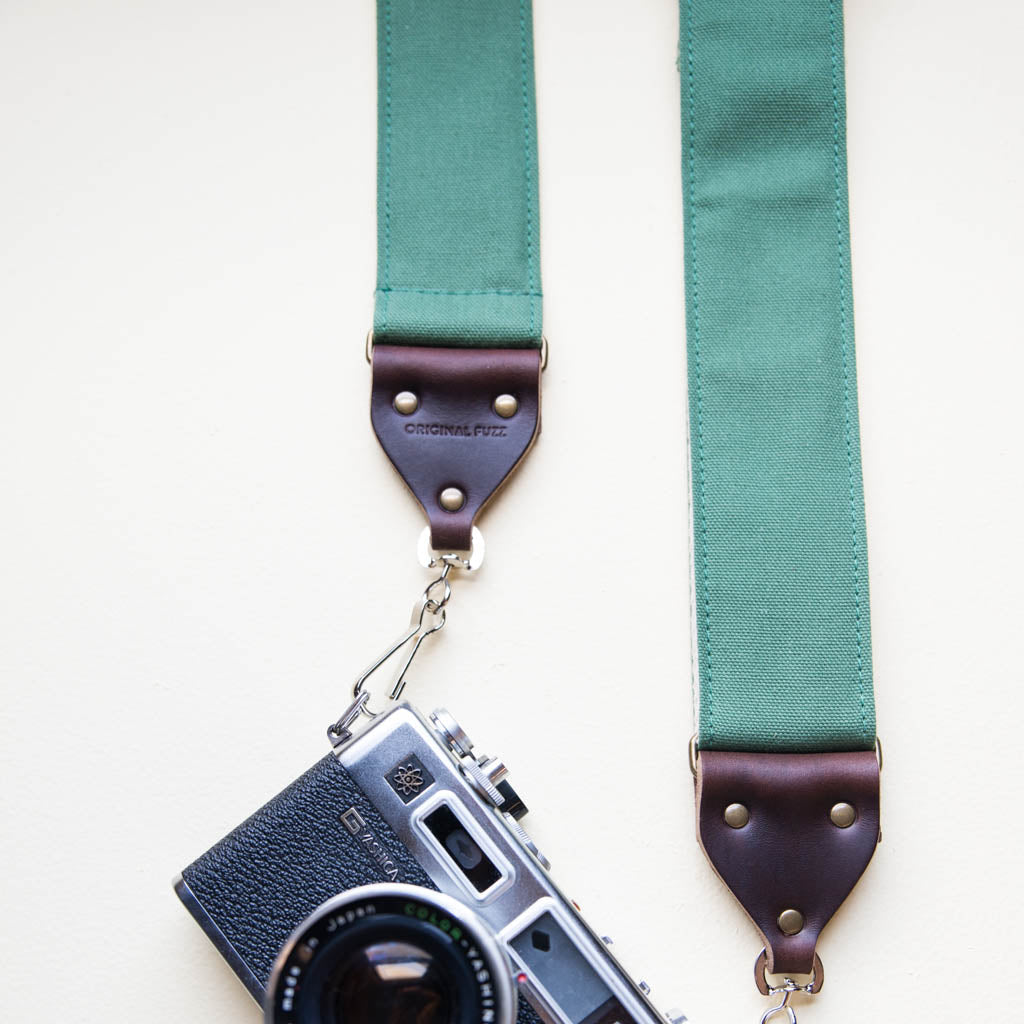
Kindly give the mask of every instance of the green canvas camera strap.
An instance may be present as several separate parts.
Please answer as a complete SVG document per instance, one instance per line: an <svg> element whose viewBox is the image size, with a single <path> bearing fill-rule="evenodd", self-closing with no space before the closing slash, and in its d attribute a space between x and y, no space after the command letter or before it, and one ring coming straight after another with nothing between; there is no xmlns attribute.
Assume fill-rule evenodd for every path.
<svg viewBox="0 0 1024 1024"><path fill-rule="evenodd" d="M379 0L377 7L378 51L378 265L372 343L373 383L371 414L378 440L427 513L433 553L467 553L466 562L478 561L481 542L474 526L477 515L530 448L538 433L542 332L532 20L530 0Z"/></svg>
<svg viewBox="0 0 1024 1024"><path fill-rule="evenodd" d="M680 0L691 455L700 729L692 747L701 842L713 864L760 929L765 948L755 968L759 987L769 992L768 973L812 975L796 987L817 992L823 980L816 938L865 868L878 839L878 774L872 689L867 569L856 399L846 180L842 13L838 0ZM478 513L531 447L539 428L542 341L532 24L529 0L378 0L378 277L372 338L372 420L378 439L428 515L427 561L445 573L425 591L418 621L375 666L444 625L448 570L479 563ZM391 696L401 692L408 659Z"/></svg>
<svg viewBox="0 0 1024 1024"><path fill-rule="evenodd" d="M380 0L378 8L378 276L373 331L377 341L444 346L510 346L540 348L541 336L538 194L531 6L527 0L484 2L463 0Z"/></svg>
<svg viewBox="0 0 1024 1024"><path fill-rule="evenodd" d="M842 7L839 0L681 0L681 70L694 587L699 697L698 728L690 759L697 781L698 835L707 856L760 930L765 948L754 969L759 988L768 991L765 973L812 975L809 991L819 991L823 978L815 947L819 933L862 874L878 841L878 784L865 529L857 407L847 195Z"/></svg>

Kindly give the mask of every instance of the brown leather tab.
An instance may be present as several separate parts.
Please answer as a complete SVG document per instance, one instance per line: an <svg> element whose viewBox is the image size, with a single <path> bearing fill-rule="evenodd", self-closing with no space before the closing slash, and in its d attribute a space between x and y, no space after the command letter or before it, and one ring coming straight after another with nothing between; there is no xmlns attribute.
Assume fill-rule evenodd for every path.
<svg viewBox="0 0 1024 1024"><path fill-rule="evenodd" d="M813 972L816 944L821 931L853 888L873 855L879 839L879 767L875 752L795 754L739 753L701 750L697 765L697 825L700 844L718 875L737 898L762 935L767 953L766 968L769 973L808 974ZM779 925L779 916L786 910L799 911L804 923L797 933L787 936ZM831 819L832 808L841 803L852 805L857 817L847 828L837 826ZM742 827L733 827L726 821L726 809L735 804L743 805L750 817ZM734 808L728 817L735 823L743 820L743 813Z"/></svg>
<svg viewBox="0 0 1024 1024"><path fill-rule="evenodd" d="M448 348L379 344L374 347L371 422L382 447L426 512L430 524L432 547L439 552L468 551L471 547L471 532L477 515L525 455L539 433L540 351L536 349L486 348ZM441 507L441 493L455 487L464 494L464 503L454 512ZM518 404L514 414L505 418L494 410L495 398L510 394ZM395 408L395 398L404 391L416 396L415 411L404 413Z"/></svg>

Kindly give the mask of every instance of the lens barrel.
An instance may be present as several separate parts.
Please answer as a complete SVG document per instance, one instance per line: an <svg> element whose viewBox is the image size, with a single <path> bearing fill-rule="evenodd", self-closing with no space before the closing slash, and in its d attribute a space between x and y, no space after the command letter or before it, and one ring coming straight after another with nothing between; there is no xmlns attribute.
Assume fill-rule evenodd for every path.
<svg viewBox="0 0 1024 1024"><path fill-rule="evenodd" d="M517 1003L508 957L472 909L443 894L420 887L385 883L355 888L323 904L297 928L278 955L264 1001L265 1024L479 1024L515 1024Z"/></svg>

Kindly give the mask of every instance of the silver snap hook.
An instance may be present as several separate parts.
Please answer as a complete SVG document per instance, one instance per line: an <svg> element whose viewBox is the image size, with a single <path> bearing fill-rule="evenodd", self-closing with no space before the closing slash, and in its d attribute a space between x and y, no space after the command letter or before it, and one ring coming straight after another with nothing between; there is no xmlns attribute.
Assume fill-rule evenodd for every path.
<svg viewBox="0 0 1024 1024"><path fill-rule="evenodd" d="M788 1017L789 1024L797 1024L797 1020L795 1011L791 1005L789 1005L790 998L796 989L788 987L777 991L783 996L782 1002L768 1009L761 1017L760 1024L768 1024L769 1021L778 1016L784 1014Z"/></svg>

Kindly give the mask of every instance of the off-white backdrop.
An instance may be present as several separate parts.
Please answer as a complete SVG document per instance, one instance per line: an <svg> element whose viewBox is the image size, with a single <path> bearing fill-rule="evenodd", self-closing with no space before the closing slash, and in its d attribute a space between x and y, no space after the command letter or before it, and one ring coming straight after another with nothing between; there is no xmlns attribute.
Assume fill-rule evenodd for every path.
<svg viewBox="0 0 1024 1024"><path fill-rule="evenodd" d="M257 1022L257 1010L170 892L175 872L325 752L324 724L344 706L353 676L400 629L425 578L413 555L421 517L371 438L363 336L371 317L375 238L374 24L371 2L211 0L5 0L0 7L0 489L3 824L0 845L4 1021ZM756 1020L764 1005L750 979L758 938L696 851L685 743L690 733L681 205L675 4L536 0L545 319L551 346L541 443L484 522L489 560L477 579L458 581L447 630L416 665L409 695L423 707L447 703L487 751L502 754L533 811L530 825L563 884L665 1007L676 1003L702 1024ZM820 944L830 980L807 1021L1008 1019L1018 1001L1019 839L1022 579L1020 445L1021 98L1017 48L1024 22L1017 4L850 0L846 9L854 266L879 722L886 749L883 843L867 876Z"/></svg>

